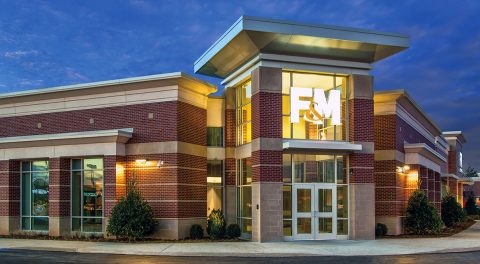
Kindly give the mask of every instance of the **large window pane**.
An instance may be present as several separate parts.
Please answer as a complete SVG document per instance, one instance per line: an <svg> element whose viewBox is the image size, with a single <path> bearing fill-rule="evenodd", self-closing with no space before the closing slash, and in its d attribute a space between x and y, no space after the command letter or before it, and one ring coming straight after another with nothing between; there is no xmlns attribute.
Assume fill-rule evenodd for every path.
<svg viewBox="0 0 480 264"><path fill-rule="evenodd" d="M223 146L223 128L221 127L208 127L207 130L207 146L216 146L220 147Z"/></svg>
<svg viewBox="0 0 480 264"><path fill-rule="evenodd" d="M341 125L332 125L330 117L321 119L322 123L318 124L314 124L304 120L304 115L310 111L301 110L299 114L299 123L287 123L285 118L283 122L283 138L319 140L345 140L343 128L346 124L347 115L345 114L347 101L347 78L343 76L336 76L331 74L298 73L294 72L282 72L282 82L282 113L284 118L290 117L290 91L291 87L319 89L324 90L327 101L329 98L329 91L336 90L340 92L341 98ZM303 97L299 100L313 102L313 96L311 97Z"/></svg>
<svg viewBox="0 0 480 264"><path fill-rule="evenodd" d="M290 185L287 185L283 186L283 217L287 219L291 218L292 216L292 186Z"/></svg>
<svg viewBox="0 0 480 264"><path fill-rule="evenodd" d="M24 230L48 231L49 201L49 174L48 161L42 160L36 161L23 161L21 165L22 170L21 175L21 228Z"/></svg>
<svg viewBox="0 0 480 264"><path fill-rule="evenodd" d="M348 216L348 187L347 185L337 186L337 217L340 218L347 218Z"/></svg>
<svg viewBox="0 0 480 264"><path fill-rule="evenodd" d="M88 158L84 159L73 159L72 162L71 187L72 224L72 231L91 232L102 232L103 228L103 183L104 171L103 173L104 164L102 158Z"/></svg>
<svg viewBox="0 0 480 264"><path fill-rule="evenodd" d="M251 88L251 82L249 81L236 88L236 106L237 112L236 116L237 132L237 145L240 145L248 143L251 141L251 97L252 93Z"/></svg>
<svg viewBox="0 0 480 264"><path fill-rule="evenodd" d="M207 163L207 217L211 212L212 210L217 209L223 209L223 160L208 160Z"/></svg>

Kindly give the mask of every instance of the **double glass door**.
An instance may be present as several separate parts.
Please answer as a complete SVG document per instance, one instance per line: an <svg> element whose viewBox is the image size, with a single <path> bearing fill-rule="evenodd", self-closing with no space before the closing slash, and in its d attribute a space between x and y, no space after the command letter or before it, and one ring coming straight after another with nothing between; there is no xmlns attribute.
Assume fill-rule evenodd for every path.
<svg viewBox="0 0 480 264"><path fill-rule="evenodd" d="M337 233L337 218L336 214L337 210L336 205L336 188L335 184L321 183L314 184L311 183L307 184L293 184L293 195L294 199L293 208L293 224L292 233L294 239L299 240L317 240L336 239Z"/></svg>

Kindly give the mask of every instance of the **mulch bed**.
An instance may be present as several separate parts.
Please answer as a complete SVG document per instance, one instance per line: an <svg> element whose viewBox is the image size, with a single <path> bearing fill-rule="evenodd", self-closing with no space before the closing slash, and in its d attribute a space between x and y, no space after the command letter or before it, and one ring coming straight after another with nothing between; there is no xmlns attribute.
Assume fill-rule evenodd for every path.
<svg viewBox="0 0 480 264"><path fill-rule="evenodd" d="M463 231L467 229L472 226L475 222L474 220L470 220L465 222L461 223L454 227L450 228L444 228L444 229L440 234L434 235L423 235L409 234L395 235L389 235L376 239L385 239L406 238L431 238L448 237L454 235Z"/></svg>

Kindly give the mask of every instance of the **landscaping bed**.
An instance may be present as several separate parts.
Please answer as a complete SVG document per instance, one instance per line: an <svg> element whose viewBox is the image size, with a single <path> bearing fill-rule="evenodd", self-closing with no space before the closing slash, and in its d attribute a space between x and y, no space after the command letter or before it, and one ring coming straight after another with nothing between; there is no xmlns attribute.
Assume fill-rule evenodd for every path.
<svg viewBox="0 0 480 264"><path fill-rule="evenodd" d="M441 233L437 234L419 235L413 234L391 235L387 235L382 237L376 238L379 239L385 239L406 238L429 238L448 237L457 234L467 229L473 225L474 223L475 225L475 220L471 219L470 220L457 224L456 226L451 228L445 227Z"/></svg>

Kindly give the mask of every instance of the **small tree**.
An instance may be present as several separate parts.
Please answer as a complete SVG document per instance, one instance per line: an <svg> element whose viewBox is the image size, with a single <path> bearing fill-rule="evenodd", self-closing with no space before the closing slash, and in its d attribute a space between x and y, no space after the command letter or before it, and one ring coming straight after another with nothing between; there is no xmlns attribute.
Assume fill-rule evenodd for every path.
<svg viewBox="0 0 480 264"><path fill-rule="evenodd" d="M463 172L465 173L463 173L465 177L478 177L478 173L476 169L470 166L468 166L468 168Z"/></svg>
<svg viewBox="0 0 480 264"><path fill-rule="evenodd" d="M452 194L448 194L442 199L442 203L441 205L442 209L441 213L443 222L444 222L447 227L451 227L465 220L465 212L461 206L456 200L455 196L451 195Z"/></svg>
<svg viewBox="0 0 480 264"><path fill-rule="evenodd" d="M226 230L226 224L222 210L218 209L214 209L210 214L207 220L207 232L209 235L210 239L220 239L224 237Z"/></svg>
<svg viewBox="0 0 480 264"><path fill-rule="evenodd" d="M121 198L112 210L110 220L107 229L107 233L121 239L128 239L129 241L134 240L141 239L153 233L155 225L155 222L153 218L153 212L150 206L146 201L142 199L140 191L136 188L134 179L127 182L127 191L126 196Z"/></svg>
<svg viewBox="0 0 480 264"><path fill-rule="evenodd" d="M478 214L478 210L476 205L475 198L474 196L469 196L466 202L465 209L466 213L469 215L476 215Z"/></svg>
<svg viewBox="0 0 480 264"><path fill-rule="evenodd" d="M408 202L405 224L407 231L420 235L429 234L437 234L441 231L442 227L442 222L438 213L433 204L428 201L428 198L425 192L417 190L413 194L410 198Z"/></svg>

